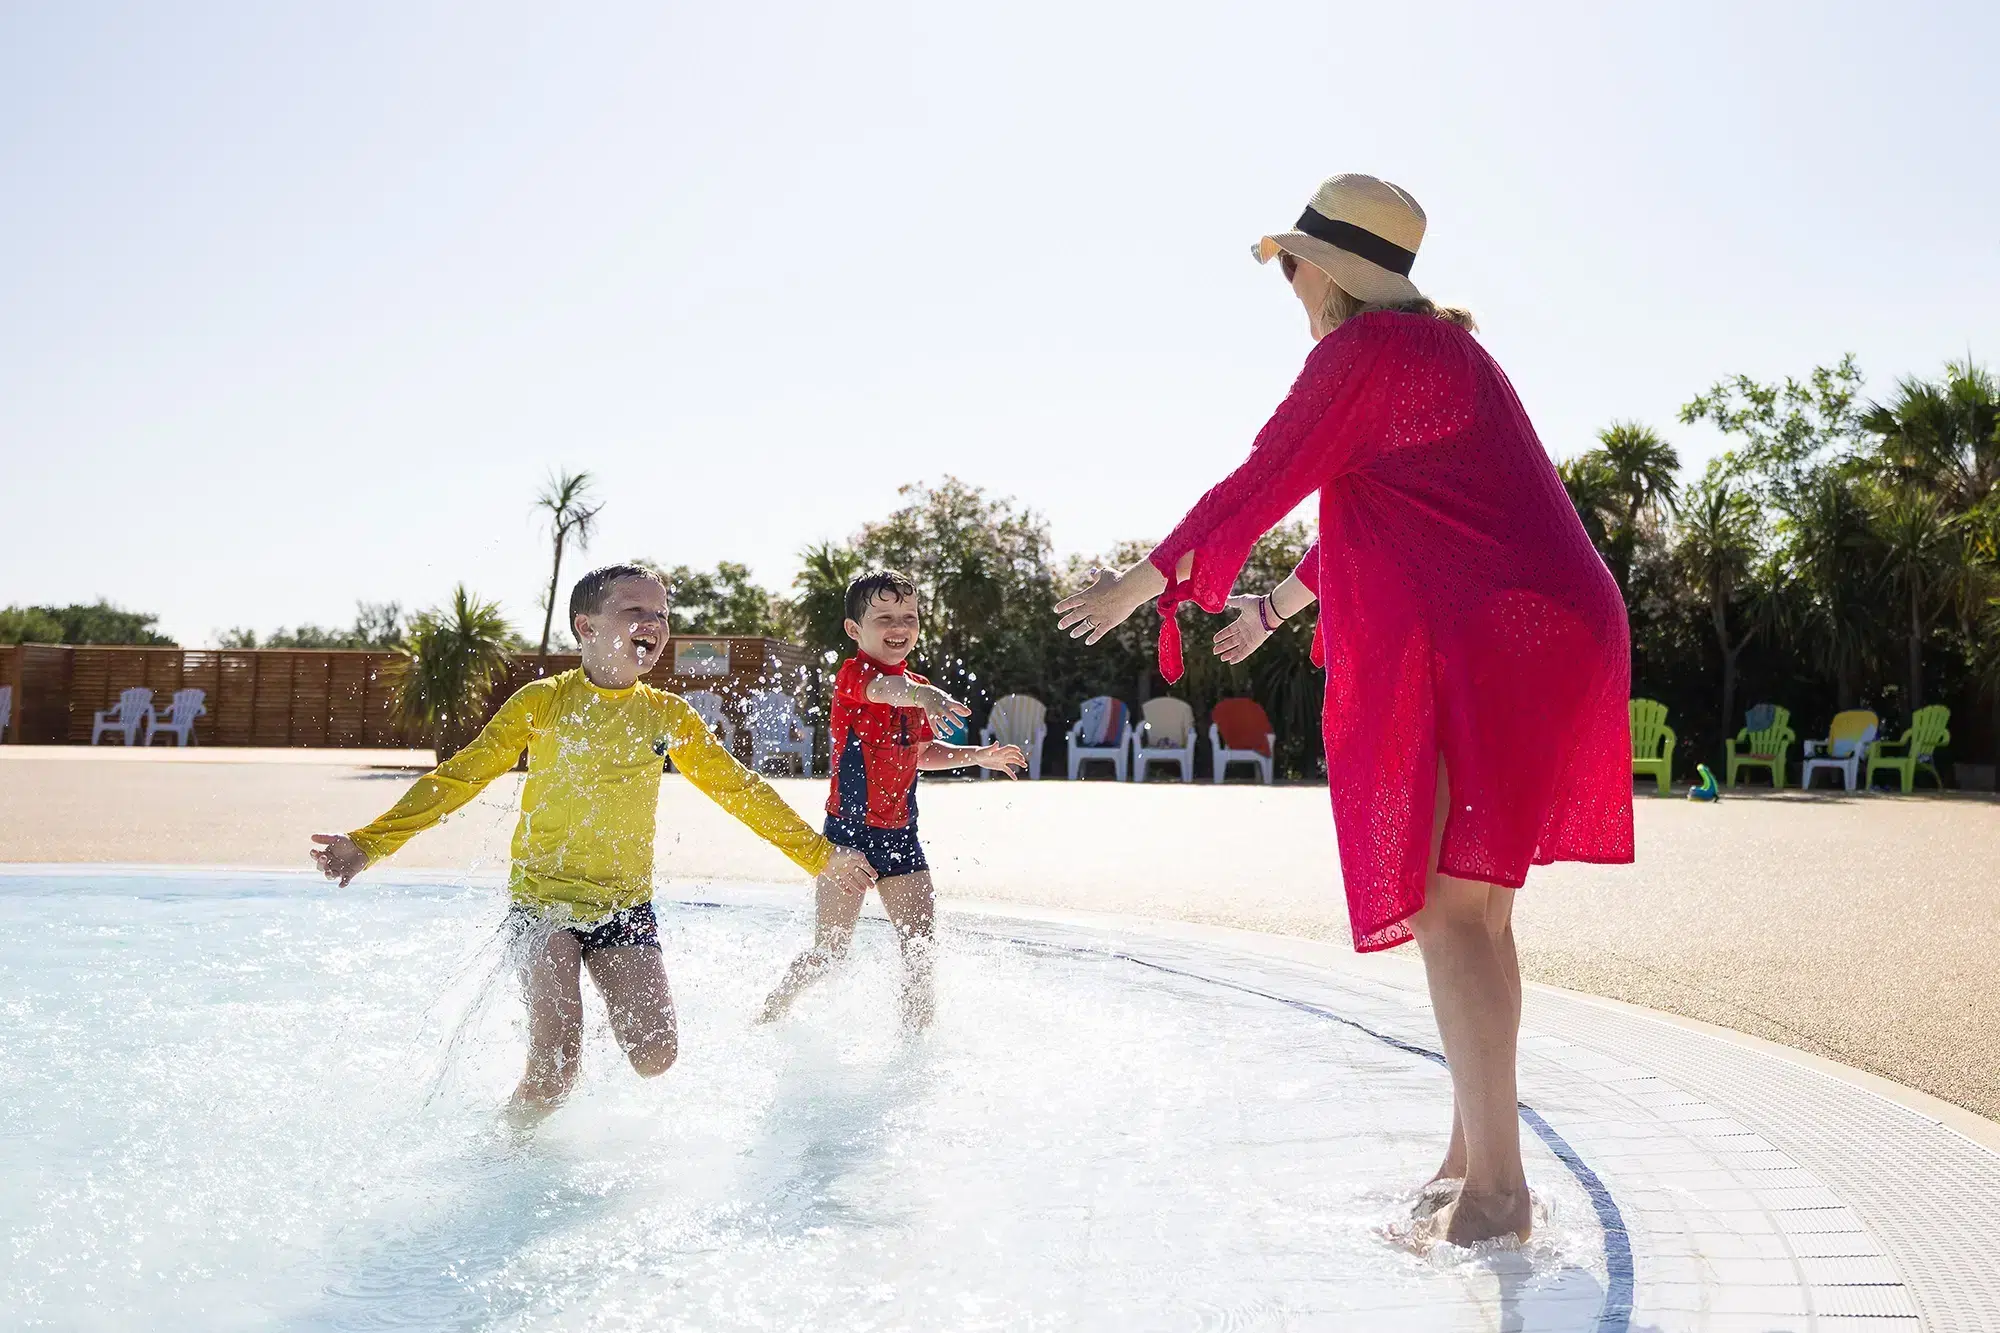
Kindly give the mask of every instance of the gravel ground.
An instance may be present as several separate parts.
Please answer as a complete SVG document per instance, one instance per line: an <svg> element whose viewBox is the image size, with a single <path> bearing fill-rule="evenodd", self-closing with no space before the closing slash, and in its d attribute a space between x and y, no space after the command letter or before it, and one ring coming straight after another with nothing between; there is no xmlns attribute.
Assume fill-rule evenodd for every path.
<svg viewBox="0 0 2000 1333"><path fill-rule="evenodd" d="M1642 795L1636 800L1639 860L1633 867L1555 866L1535 871L1516 909L1524 968L1531 979L1627 1000L1740 1030L1873 1071L2000 1121L2000 803L1981 797L1812 794L1738 794L1712 807ZM943 896L1142 915L1346 940L1331 821L1323 788L927 781L921 793L925 839ZM355 827L388 805L409 779L416 754L124 751L0 748L0 861L303 865L310 831ZM674 878L798 879L796 872L675 777L661 794L660 874ZM509 776L443 827L412 842L392 865L497 871L504 863L518 778ZM809 819L824 797L825 780L776 784Z"/></svg>

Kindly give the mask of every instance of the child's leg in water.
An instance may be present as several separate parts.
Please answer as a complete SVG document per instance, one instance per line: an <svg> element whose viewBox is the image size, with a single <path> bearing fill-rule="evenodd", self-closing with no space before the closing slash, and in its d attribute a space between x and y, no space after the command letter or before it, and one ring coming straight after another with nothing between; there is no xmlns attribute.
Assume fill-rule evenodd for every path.
<svg viewBox="0 0 2000 1333"><path fill-rule="evenodd" d="M865 897L866 889L850 889L823 876L816 883L816 921L814 946L794 960L781 981L768 998L757 1021L764 1024L773 1021L784 1013L799 993L845 956Z"/></svg>
<svg viewBox="0 0 2000 1333"><path fill-rule="evenodd" d="M635 1072L650 1079L666 1072L677 1059L677 1022L660 948L652 946L617 946L593 949L583 957L584 964L604 998L613 1031Z"/></svg>
<svg viewBox="0 0 2000 1333"><path fill-rule="evenodd" d="M908 1026L919 1029L928 1026L934 1014L934 889L930 872L922 871L878 880L877 886L886 912L897 931L905 967L902 1006L903 1019Z"/></svg>
<svg viewBox="0 0 2000 1333"><path fill-rule="evenodd" d="M526 1070L509 1103L509 1114L518 1121L532 1124L554 1110L574 1087L582 1045L582 1005L580 989L581 944L567 929L541 927L524 934L518 946L523 950L521 979L528 1011L529 1045Z"/></svg>

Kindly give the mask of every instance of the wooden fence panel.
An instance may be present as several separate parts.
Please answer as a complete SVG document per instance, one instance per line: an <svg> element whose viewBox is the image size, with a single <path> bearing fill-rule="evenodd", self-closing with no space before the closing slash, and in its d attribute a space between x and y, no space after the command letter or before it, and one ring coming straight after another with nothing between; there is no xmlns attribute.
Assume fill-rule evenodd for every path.
<svg viewBox="0 0 2000 1333"><path fill-rule="evenodd" d="M113 707L122 688L144 687L154 691L154 706L164 708L178 688L203 689L207 712L195 722L197 744L228 746L402 747L410 744L392 721L393 677L400 656L391 652L336 650L191 650L129 646L0 645L0 684L14 683L16 691L9 739L18 743L89 743L93 714ZM705 640L728 649L728 670L721 675L676 675L672 652L646 678L656 687L682 693L708 688L723 697L729 712L737 716L752 690L774 688L794 695L810 714L818 711L804 689L811 667L807 653L792 645L758 639ZM576 667L575 654L551 654L546 658L516 657L492 700L493 709L530 680Z"/></svg>
<svg viewBox="0 0 2000 1333"><path fill-rule="evenodd" d="M294 746L322 747L326 745L329 698L328 680L329 666L328 653L295 656L292 661L293 678L289 708L290 729L287 743Z"/></svg>

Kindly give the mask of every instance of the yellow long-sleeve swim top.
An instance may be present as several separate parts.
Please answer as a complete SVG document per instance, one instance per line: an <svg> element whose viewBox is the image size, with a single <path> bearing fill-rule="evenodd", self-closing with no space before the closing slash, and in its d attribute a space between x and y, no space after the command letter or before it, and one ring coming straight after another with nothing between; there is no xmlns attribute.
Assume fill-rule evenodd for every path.
<svg viewBox="0 0 2000 1333"><path fill-rule="evenodd" d="M512 768L525 745L529 766L513 841L509 888L514 900L545 910L566 908L577 920L592 921L651 899L661 755L670 754L689 781L810 874L822 871L833 849L763 779L740 764L714 737L686 700L642 683L620 690L600 688L575 669L526 685L510 697L474 741L417 782L385 815L349 835L374 863L469 801L489 782Z"/></svg>

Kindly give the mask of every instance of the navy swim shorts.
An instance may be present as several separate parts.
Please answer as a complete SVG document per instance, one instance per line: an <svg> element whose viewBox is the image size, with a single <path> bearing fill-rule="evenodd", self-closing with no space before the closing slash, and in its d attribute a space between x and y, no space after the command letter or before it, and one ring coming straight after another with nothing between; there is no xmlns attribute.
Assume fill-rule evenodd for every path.
<svg viewBox="0 0 2000 1333"><path fill-rule="evenodd" d="M862 822L828 815L823 834L836 845L860 851L881 878L885 878L927 871L929 867L914 826L892 829L875 827Z"/></svg>

